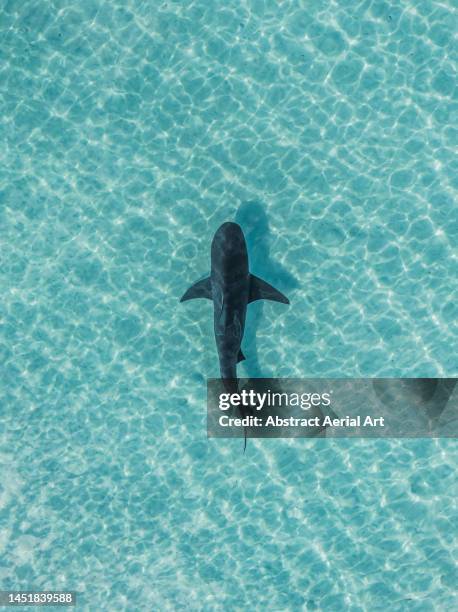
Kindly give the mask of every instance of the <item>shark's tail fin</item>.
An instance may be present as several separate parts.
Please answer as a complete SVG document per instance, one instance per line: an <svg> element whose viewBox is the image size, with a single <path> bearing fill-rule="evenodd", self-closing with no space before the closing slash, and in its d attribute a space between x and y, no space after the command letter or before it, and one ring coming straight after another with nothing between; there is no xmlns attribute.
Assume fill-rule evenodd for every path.
<svg viewBox="0 0 458 612"><path fill-rule="evenodd" d="M222 379L224 387L228 393L238 393L239 387L238 378L224 378ZM247 444L247 426L244 426L244 447L243 451L245 455ZM239 411L242 418L246 417L245 410L241 407L239 407Z"/></svg>

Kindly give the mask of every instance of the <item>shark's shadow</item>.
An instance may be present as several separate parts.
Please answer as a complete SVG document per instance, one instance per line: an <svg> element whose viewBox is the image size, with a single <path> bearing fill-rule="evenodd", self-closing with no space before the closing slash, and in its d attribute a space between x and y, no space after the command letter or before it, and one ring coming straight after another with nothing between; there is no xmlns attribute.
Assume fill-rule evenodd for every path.
<svg viewBox="0 0 458 612"><path fill-rule="evenodd" d="M373 382L374 389L380 401L385 405L392 406L395 410L398 400L399 392L404 390L408 392L412 397L417 408L424 413L429 420L431 425L435 426L440 419L442 414L446 408L453 393L457 382L456 378L420 378L416 379L375 379Z"/></svg>
<svg viewBox="0 0 458 612"><path fill-rule="evenodd" d="M270 252L271 234L264 204L257 201L248 201L242 203L236 214L235 220L242 228L246 240L250 264L250 271L273 285L289 297L288 293L299 286L298 280L278 262L272 259ZM245 370L249 378L268 378L273 376L260 368L257 340L257 331L263 319L264 299L251 303L247 311L247 320L244 337L244 346L247 359L244 363Z"/></svg>

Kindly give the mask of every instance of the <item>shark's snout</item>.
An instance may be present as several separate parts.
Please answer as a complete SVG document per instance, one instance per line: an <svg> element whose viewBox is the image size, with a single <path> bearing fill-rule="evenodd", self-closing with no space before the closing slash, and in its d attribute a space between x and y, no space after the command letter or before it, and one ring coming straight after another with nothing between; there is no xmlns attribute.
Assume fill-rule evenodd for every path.
<svg viewBox="0 0 458 612"><path fill-rule="evenodd" d="M242 234L242 230L239 224L238 224L234 222L224 222L218 229L216 233L216 235L220 233L223 233L228 234L232 233L241 235Z"/></svg>
<svg viewBox="0 0 458 612"><path fill-rule="evenodd" d="M230 258L239 255L244 255L246 252L246 245L244 236L241 228L238 224L231 222L226 222L220 226L215 235L212 244L212 257L221 258L219 257Z"/></svg>
<svg viewBox="0 0 458 612"><path fill-rule="evenodd" d="M227 245L240 243L244 242L244 236L241 227L237 223L231 222L226 222L220 226L216 232L213 241L223 243Z"/></svg>

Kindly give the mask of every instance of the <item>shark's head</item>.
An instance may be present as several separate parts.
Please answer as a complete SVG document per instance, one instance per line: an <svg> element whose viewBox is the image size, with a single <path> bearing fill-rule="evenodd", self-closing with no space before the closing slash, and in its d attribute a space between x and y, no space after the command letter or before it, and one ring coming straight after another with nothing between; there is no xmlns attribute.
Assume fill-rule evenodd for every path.
<svg viewBox="0 0 458 612"><path fill-rule="evenodd" d="M219 227L213 239L211 251L212 270L218 273L226 279L235 280L241 276L246 276L248 273L248 259L245 239L241 228L238 224L231 222L226 222Z"/></svg>

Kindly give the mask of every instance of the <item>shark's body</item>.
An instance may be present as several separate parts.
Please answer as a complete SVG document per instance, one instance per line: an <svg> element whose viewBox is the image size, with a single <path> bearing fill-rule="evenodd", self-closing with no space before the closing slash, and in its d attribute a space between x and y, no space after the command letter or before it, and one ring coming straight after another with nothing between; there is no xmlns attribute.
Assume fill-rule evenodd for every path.
<svg viewBox="0 0 458 612"><path fill-rule="evenodd" d="M211 249L211 272L210 276L192 285L181 298L181 302L197 298L205 298L213 301L214 309L214 331L222 379L235 381L237 377L236 364L245 359L241 347L244 332L247 306L251 302L262 298L289 304L288 298L266 282L249 273L247 248L243 232L238 224L227 222L220 226L213 239Z"/></svg>

